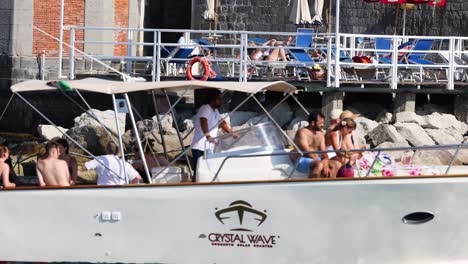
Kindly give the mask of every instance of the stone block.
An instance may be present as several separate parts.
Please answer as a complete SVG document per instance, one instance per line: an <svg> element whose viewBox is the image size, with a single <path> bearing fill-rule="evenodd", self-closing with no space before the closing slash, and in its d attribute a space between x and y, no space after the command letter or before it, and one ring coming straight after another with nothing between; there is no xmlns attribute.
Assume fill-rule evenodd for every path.
<svg viewBox="0 0 468 264"><path fill-rule="evenodd" d="M14 7L14 0L3 0L1 1L0 2L0 10L4 10L13 9Z"/></svg>
<svg viewBox="0 0 468 264"><path fill-rule="evenodd" d="M37 58L31 57L22 56L21 58L20 56L20 67L23 69L38 69L38 63Z"/></svg>
<svg viewBox="0 0 468 264"><path fill-rule="evenodd" d="M431 139L433 138L429 137L422 127L417 124L413 123L395 123L394 125L399 134L408 141L411 145L416 146L424 146L435 145L435 142Z"/></svg>
<svg viewBox="0 0 468 264"><path fill-rule="evenodd" d="M5 54L1 54L3 55L0 55L0 69L6 69L10 70L12 67L12 57Z"/></svg>
<svg viewBox="0 0 468 264"><path fill-rule="evenodd" d="M459 144L463 142L463 137L457 134L453 134L454 131L451 131L449 127L448 129L427 129L425 130L428 135L438 144L440 145L455 144Z"/></svg>
<svg viewBox="0 0 468 264"><path fill-rule="evenodd" d="M0 9L0 25L11 25L12 23L12 18L13 10L4 10Z"/></svg>
<svg viewBox="0 0 468 264"><path fill-rule="evenodd" d="M15 1L14 2L14 9L17 10L33 10L34 8L34 0L17 0ZM1 0L3 1L5 0Z"/></svg>
<svg viewBox="0 0 468 264"><path fill-rule="evenodd" d="M455 97L454 104L454 114L458 120L465 122L468 122L468 96L466 95L458 95Z"/></svg>
<svg viewBox="0 0 468 264"><path fill-rule="evenodd" d="M423 127L427 126L427 121L425 117L417 115L416 113L412 112L397 112L395 116L395 122L398 123L415 123Z"/></svg>
<svg viewBox="0 0 468 264"><path fill-rule="evenodd" d="M68 129L58 126L57 128L52 125L39 125L37 129L38 129L38 132L41 137L47 140L50 140L57 137L61 138L68 130Z"/></svg>
<svg viewBox="0 0 468 264"><path fill-rule="evenodd" d="M84 59L75 59L75 63L74 67L76 72L84 72L85 70L85 63ZM69 68L68 66L67 69Z"/></svg>
<svg viewBox="0 0 468 264"><path fill-rule="evenodd" d="M386 110L384 110L377 115L376 120L377 122L381 123L388 124L392 122L393 114L389 112Z"/></svg>
<svg viewBox="0 0 468 264"><path fill-rule="evenodd" d="M374 146L377 146L385 142L394 142L392 143L401 142L406 142L405 138L400 135L394 126L386 124L380 124L375 128L367 134L367 136L371 141Z"/></svg>
<svg viewBox="0 0 468 264"><path fill-rule="evenodd" d="M394 113L405 112L413 112L415 111L416 101L416 95L411 93L397 93L394 100Z"/></svg>

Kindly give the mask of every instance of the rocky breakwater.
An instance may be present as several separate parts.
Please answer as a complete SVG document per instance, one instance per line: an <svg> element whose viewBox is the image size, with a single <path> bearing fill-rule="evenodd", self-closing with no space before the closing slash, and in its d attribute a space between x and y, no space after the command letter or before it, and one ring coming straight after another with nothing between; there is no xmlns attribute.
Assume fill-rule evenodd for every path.
<svg viewBox="0 0 468 264"><path fill-rule="evenodd" d="M426 146L468 143L468 125L459 121L451 114L434 113L427 115L418 115L412 112L403 112L395 115L384 111L377 116L375 121L362 116L356 119L358 126L355 132L355 137L361 145L369 145L373 148L384 148L418 146ZM137 130L141 139L147 138L154 139L153 149L160 153L164 151L163 138L167 150L173 158L182 151L181 140L184 147L189 146L193 138L194 116L184 112L181 116L188 117L175 120L169 115L158 117L162 121L159 125L157 116L137 122ZM110 110L106 111L91 110L74 119L75 125L70 128L59 128L94 154L99 155L104 152L104 147L112 138L117 136L117 127L115 123L114 112ZM293 109L287 104L282 104L273 111L272 115L276 121L292 139L299 128L307 126L307 116L301 108ZM226 118L235 131L260 123L270 121L268 116L254 112L239 111ZM455 149L445 150L417 151L413 161L423 164L440 165L446 164L450 161ZM129 127L125 127L127 117L123 114L119 114L120 130L126 150L130 151L135 145L135 131ZM48 139L58 136L58 129L45 125L39 125L38 131L43 138ZM458 154L453 164L460 165L468 162L468 150L463 149ZM396 158L400 158L405 152L389 152ZM98 119L107 128L108 132L95 120ZM179 128L179 134L175 128ZM307 109L312 111L317 109ZM272 109L272 106L266 108Z"/></svg>

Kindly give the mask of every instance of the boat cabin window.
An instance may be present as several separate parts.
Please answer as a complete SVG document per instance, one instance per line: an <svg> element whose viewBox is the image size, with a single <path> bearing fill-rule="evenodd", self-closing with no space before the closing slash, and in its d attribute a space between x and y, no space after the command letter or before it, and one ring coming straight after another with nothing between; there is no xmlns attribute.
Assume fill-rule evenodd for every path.
<svg viewBox="0 0 468 264"><path fill-rule="evenodd" d="M267 122L240 130L234 133L234 135L228 134L220 136L216 139L217 143L214 147L212 154L216 154L237 151L241 151L244 153L249 153L267 150L284 150L285 146L284 138L277 127L271 122Z"/></svg>

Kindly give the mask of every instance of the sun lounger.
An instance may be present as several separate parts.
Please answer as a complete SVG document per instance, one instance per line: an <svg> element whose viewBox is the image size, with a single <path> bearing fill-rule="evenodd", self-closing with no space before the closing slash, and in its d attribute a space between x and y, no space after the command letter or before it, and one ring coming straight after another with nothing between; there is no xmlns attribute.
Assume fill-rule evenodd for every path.
<svg viewBox="0 0 468 264"><path fill-rule="evenodd" d="M434 79L437 83L440 79L447 81L447 69L443 68L425 67L423 66L432 66L437 64L432 61L426 59L429 49L430 51L435 40L429 39L420 39L415 41L414 45L410 52L403 59L408 63L414 65L422 65L419 69L419 74L421 81L427 78Z"/></svg>

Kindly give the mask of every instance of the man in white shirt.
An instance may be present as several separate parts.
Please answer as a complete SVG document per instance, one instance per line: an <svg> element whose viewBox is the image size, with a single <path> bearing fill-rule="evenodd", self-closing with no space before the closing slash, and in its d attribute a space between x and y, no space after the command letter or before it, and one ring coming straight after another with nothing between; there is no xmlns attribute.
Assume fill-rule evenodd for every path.
<svg viewBox="0 0 468 264"><path fill-rule="evenodd" d="M194 137L192 143L192 155L194 163L194 170L196 173L196 170L198 159L204 155L205 147L206 142L211 142L210 146L212 149L214 142L215 144L214 138L217 137L218 132L218 128L222 128L224 132L231 133L231 128L227 122L223 121L220 124L221 118L218 108L222 106L222 101L221 92L216 89L211 89L207 91L206 98L207 104L202 105L199 110L196 117L195 124L195 130Z"/></svg>
<svg viewBox="0 0 468 264"><path fill-rule="evenodd" d="M127 162L123 163L121 159L117 156L119 152L118 146L115 143L111 142L106 145L106 155L100 156L93 160L86 162L83 166L88 170L95 170L97 174L97 185L122 185L126 184L125 174L126 174L130 183L135 184L139 183L142 179L138 172ZM121 165L125 164L125 168Z"/></svg>

